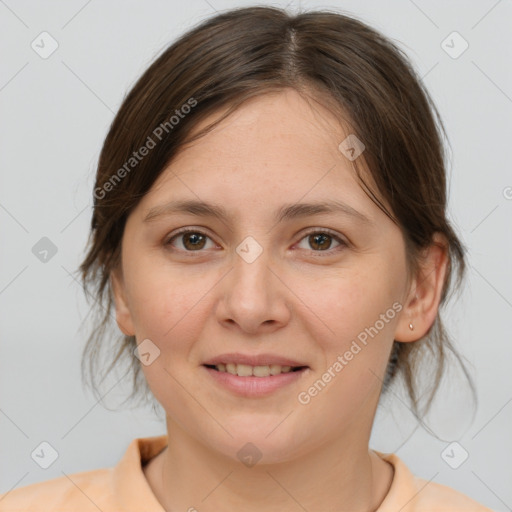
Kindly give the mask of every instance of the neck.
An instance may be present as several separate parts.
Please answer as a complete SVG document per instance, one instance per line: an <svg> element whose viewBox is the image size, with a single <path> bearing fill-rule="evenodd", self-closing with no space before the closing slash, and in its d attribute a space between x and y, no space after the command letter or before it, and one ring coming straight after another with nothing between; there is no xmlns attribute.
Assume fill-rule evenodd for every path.
<svg viewBox="0 0 512 512"><path fill-rule="evenodd" d="M291 460L275 464L258 464L248 467L236 460L218 453L198 441L167 418L168 446L143 469L156 497L167 511L180 510L210 512L221 510L228 512L242 510L249 512L257 511L280 512L303 510L326 510L371 512L377 509L389 490L393 476L393 467L368 449L368 439L361 439L360 432L356 439L340 438L334 443L330 442Z"/></svg>

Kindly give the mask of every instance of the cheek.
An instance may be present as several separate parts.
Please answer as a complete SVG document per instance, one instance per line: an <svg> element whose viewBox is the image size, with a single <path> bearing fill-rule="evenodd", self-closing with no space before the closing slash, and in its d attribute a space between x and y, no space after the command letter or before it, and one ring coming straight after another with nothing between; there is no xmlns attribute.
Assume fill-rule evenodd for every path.
<svg viewBox="0 0 512 512"><path fill-rule="evenodd" d="M318 345L322 346L325 358L324 367L319 369L327 393L321 392L326 400L342 401L349 409L364 401L364 397L377 389L384 374L392 344L394 331L401 305L397 300L397 286L389 276L393 274L389 267L386 272L378 265L365 267L365 273L347 273L346 278L331 279L322 293L318 293L315 311L329 329L325 328L321 332L329 333L317 340ZM322 389L323 384L319 383L318 388ZM349 397L346 390L350 390Z"/></svg>
<svg viewBox="0 0 512 512"><path fill-rule="evenodd" d="M149 338L158 345L163 353L171 346L177 351L190 340L198 337L206 313L205 309L208 304L208 295L219 278L216 272L197 269L192 265L184 271L172 265L165 259L150 254L130 260L126 267L126 279L129 302L137 340Z"/></svg>
<svg viewBox="0 0 512 512"><path fill-rule="evenodd" d="M385 272L380 270L377 265L372 272L372 266L367 266L364 273L352 272L325 282L325 286L319 286L319 291L311 301L315 306L315 311L322 320L325 327L325 331L331 334L323 340L334 350L341 350L353 340L357 339L364 344L365 338L369 336L369 329L374 336L385 337L392 334L393 328L396 321L396 310L393 306L398 296L393 281L387 277L391 274L389 269ZM371 328L376 327L378 334Z"/></svg>
<svg viewBox="0 0 512 512"><path fill-rule="evenodd" d="M149 365L142 364L141 368L150 388L157 399L168 410L179 410L187 407L187 396L179 384L185 380L183 373L193 342L200 338L208 308L208 291L212 289L216 281L216 276L196 275L191 267L187 272L178 271L167 262L154 257L140 257L136 260L132 259L126 266L126 283L137 343L149 338L159 349L158 357Z"/></svg>

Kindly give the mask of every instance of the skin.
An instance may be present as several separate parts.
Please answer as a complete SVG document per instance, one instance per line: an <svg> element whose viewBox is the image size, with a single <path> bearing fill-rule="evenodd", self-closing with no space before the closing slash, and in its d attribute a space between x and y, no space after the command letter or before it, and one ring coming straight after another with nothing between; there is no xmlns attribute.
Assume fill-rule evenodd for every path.
<svg viewBox="0 0 512 512"><path fill-rule="evenodd" d="M418 274L408 277L402 231L363 193L350 162L337 148L347 135L329 110L291 90L252 98L208 134L180 152L128 217L122 244L122 263L112 276L117 322L123 333L136 336L138 344L147 337L160 349L160 356L143 369L150 388L166 412L169 445L143 469L150 486L166 510L250 511L343 510L376 510L388 492L394 469L367 446L393 340L412 342L426 334L436 318L447 265L447 253L440 236L427 252ZM236 351L254 354L270 352L305 362L310 368L299 380L265 397L244 399L217 385L201 365L216 354ZM343 354L361 331L375 323L397 301L403 307L333 379L306 406L298 402L297 395L308 388ZM330 200L338 199L370 218L367 224L339 212L308 216L275 223L274 212L285 204ZM224 206L230 216L228 221L185 213L158 216L144 223L148 211L175 199L203 200ZM235 250L246 236L252 236L264 250L256 260L248 264ZM257 464L248 468L237 459L237 452L250 440L263 455ZM182 227L198 228L208 236L197 249L186 234L168 241ZM330 237L316 245L310 234L331 230L344 244ZM214 116L203 121L197 129L214 120Z"/></svg>

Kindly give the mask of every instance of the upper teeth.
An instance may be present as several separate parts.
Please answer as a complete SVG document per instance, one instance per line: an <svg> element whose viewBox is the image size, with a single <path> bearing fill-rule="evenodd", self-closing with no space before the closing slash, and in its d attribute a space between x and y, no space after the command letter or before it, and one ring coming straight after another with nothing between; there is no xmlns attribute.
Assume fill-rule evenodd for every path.
<svg viewBox="0 0 512 512"><path fill-rule="evenodd" d="M252 366L244 364L236 364L232 363L222 364L223 363L214 366L218 371L225 372L244 377L248 376L267 377L271 375L277 375L277 374L290 372L292 368L291 366L272 365Z"/></svg>

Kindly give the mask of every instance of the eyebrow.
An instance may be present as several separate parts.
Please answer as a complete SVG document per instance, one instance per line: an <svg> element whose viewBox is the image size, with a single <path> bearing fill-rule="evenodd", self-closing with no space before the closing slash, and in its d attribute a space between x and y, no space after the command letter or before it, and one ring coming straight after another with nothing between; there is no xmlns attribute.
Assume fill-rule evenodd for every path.
<svg viewBox="0 0 512 512"><path fill-rule="evenodd" d="M349 205L337 200L326 201L311 203L302 203L288 204L281 207L275 214L275 221L278 222L315 215L334 213L340 213L366 224L372 225L375 223L366 216ZM217 218L226 223L230 221L230 216L225 208L221 205L195 200L174 200L165 204L151 208L145 217L143 222L150 222L160 217L165 216L182 213L186 213L203 217L212 217Z"/></svg>

